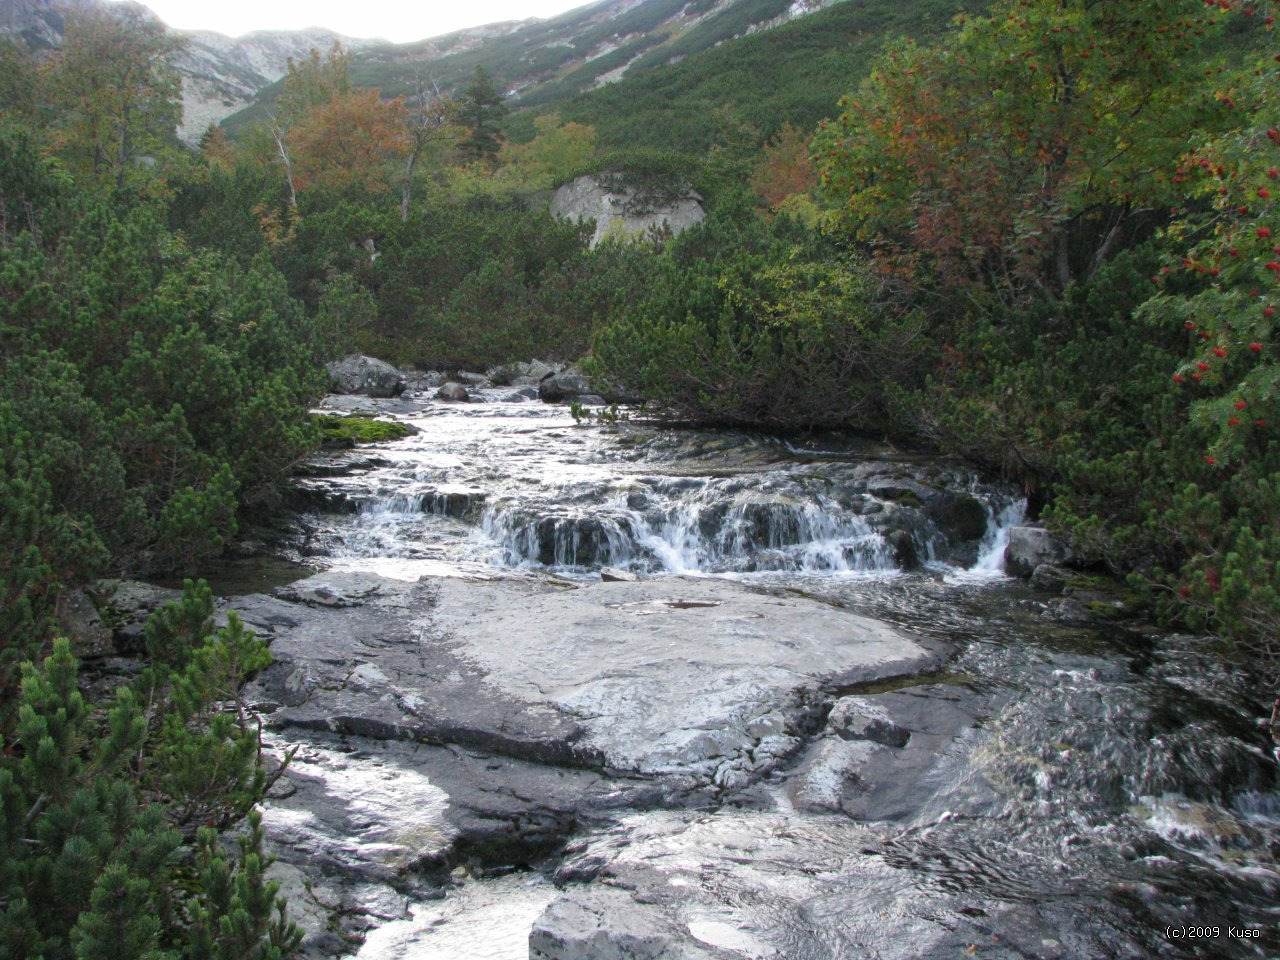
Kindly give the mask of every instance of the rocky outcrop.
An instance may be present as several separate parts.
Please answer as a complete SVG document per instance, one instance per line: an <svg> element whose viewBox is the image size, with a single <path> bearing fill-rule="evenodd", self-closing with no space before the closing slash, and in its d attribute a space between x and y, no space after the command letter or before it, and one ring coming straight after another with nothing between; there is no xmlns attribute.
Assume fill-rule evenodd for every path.
<svg viewBox="0 0 1280 960"><path fill-rule="evenodd" d="M352 354L342 359L326 364L326 369L334 385L335 392L342 394L355 394L377 398L390 398L399 396L405 390L405 381L397 368L383 361L367 356Z"/></svg>
<svg viewBox="0 0 1280 960"><path fill-rule="evenodd" d="M1019 526L1010 528L1008 544L1005 553L1005 569L1009 575L1024 578L1030 578L1038 567L1045 564L1057 565L1070 560L1070 553L1065 544L1042 527Z"/></svg>
<svg viewBox="0 0 1280 960"><path fill-rule="evenodd" d="M451 578L410 584L369 574L333 573L313 576L276 591L228 600L252 629L270 640L273 662L245 691L267 726L267 747L276 757L293 756L267 803L265 817L276 876L299 896L312 952L331 953L336 929L355 937L372 925L408 917L408 906L457 864L516 864L555 851L585 823L601 822L628 808L690 803L737 789L768 775L799 748L823 689L921 670L938 663L939 653L885 625L805 599L772 597L726 581L682 578L598 583L573 589L530 581L465 582ZM138 595L133 608L159 599Z"/></svg>
<svg viewBox="0 0 1280 960"><path fill-rule="evenodd" d="M678 234L704 219L706 214L699 196L686 188L673 188L660 197L646 195L639 189L625 185L622 175L603 174L595 176L583 176L557 189L550 202L550 212L557 217L578 222L595 221L595 230L590 241L592 248L609 236L624 239L643 236L653 229L668 229L674 234Z"/></svg>

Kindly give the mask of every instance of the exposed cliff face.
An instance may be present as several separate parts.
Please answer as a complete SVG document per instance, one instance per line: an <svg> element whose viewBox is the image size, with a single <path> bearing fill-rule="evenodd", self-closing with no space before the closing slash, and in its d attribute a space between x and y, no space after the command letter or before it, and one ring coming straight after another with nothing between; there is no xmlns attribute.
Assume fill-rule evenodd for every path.
<svg viewBox="0 0 1280 960"><path fill-rule="evenodd" d="M327 50L337 41L351 51L371 45L372 41L356 40L325 30L311 29L300 31L261 31L234 38L208 31L176 32L188 39L188 46L178 57L175 64L183 77L183 119L178 131L180 139L194 144L209 126L251 104L257 93L285 75L289 59L304 59L312 49Z"/></svg>
<svg viewBox="0 0 1280 960"><path fill-rule="evenodd" d="M678 190L664 197L646 197L638 190L625 186L620 177L600 176L584 176L560 187L551 198L550 209L553 215L578 222L595 221L595 231L590 242L592 248L607 237L630 238L645 236L650 230L667 228L675 235L701 221L706 215L699 198L689 190Z"/></svg>
<svg viewBox="0 0 1280 960"><path fill-rule="evenodd" d="M100 6L100 0L28 0L5 0L0 5L0 37L23 43L35 50L54 48L60 45L63 32L63 11L69 7Z"/></svg>
<svg viewBox="0 0 1280 960"><path fill-rule="evenodd" d="M182 77L183 118L177 134L187 143L196 143L208 126L252 103L257 93L285 75L289 58L304 58L312 48L326 50L336 41L354 52L379 41L356 40L320 28L297 31L261 31L234 38L207 31L171 31L188 42L186 47L175 59L175 66ZM154 18L154 14L137 4L104 4L103 0L5 0L0 5L0 38L9 38L37 51L57 48L63 41L66 11L88 7L129 8Z"/></svg>

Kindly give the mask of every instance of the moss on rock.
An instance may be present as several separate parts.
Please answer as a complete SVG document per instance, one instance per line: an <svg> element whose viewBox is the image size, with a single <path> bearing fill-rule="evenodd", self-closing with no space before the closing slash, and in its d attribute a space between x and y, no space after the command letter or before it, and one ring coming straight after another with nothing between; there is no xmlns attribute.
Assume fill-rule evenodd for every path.
<svg viewBox="0 0 1280 960"><path fill-rule="evenodd" d="M399 439L416 432L411 426L397 422L366 417L321 414L314 417L315 422L321 433L323 445L327 447L351 447L357 444L382 442Z"/></svg>

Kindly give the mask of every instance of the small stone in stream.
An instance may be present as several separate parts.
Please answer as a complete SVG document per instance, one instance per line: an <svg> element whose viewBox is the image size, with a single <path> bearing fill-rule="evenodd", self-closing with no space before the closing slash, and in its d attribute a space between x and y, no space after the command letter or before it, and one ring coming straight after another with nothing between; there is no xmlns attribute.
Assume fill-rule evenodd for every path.
<svg viewBox="0 0 1280 960"><path fill-rule="evenodd" d="M449 382L440 386L435 395L437 399L443 400L449 402L469 402L470 396L466 388L459 383L455 382Z"/></svg>
<svg viewBox="0 0 1280 960"><path fill-rule="evenodd" d="M636 574L613 567L603 567L601 570L601 580L605 582L634 582L640 579Z"/></svg>
<svg viewBox="0 0 1280 960"><path fill-rule="evenodd" d="M843 740L865 740L895 748L905 747L910 738L910 732L892 721L885 709L869 698L857 697L844 697L837 701L828 718L828 727Z"/></svg>

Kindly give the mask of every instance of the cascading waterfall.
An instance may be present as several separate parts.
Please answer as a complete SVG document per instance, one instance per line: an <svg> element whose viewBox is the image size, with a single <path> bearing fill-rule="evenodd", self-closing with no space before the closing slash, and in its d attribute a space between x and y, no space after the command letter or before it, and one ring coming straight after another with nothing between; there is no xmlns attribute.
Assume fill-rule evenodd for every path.
<svg viewBox="0 0 1280 960"><path fill-rule="evenodd" d="M1012 527L1022 524L1026 518L1027 500L1017 499L1005 505L998 510L989 507L988 529L979 545L978 557L971 572L996 574L1004 572L1004 555L1009 542L1009 532Z"/></svg>
<svg viewBox="0 0 1280 960"><path fill-rule="evenodd" d="M497 504L484 512L480 531L497 545L493 562L513 566L538 565L572 567L614 566L652 572L739 572L759 570L821 571L887 571L896 569L892 550L885 537L864 518L829 502L795 502L747 496L718 502L704 488L693 495L643 509L632 508L622 495L593 511L551 516L539 515L512 503Z"/></svg>
<svg viewBox="0 0 1280 960"><path fill-rule="evenodd" d="M521 409L519 417L460 418L448 445L438 435L441 422L395 448L406 457L371 475L311 480L313 502L329 502L348 519L320 522L308 555L328 555L338 564L366 568L373 559L389 567L398 558L414 562L552 569L581 574L607 565L642 573L889 573L925 566L948 576L991 578L1001 574L1008 527L1021 519L1026 505L952 467L907 466L840 455L817 463L810 450L802 461L776 457L779 448L744 437L730 445L671 435L653 447L619 446L617 460L585 448L592 433L558 433L548 448L528 424L553 417L554 411ZM986 510L986 531L980 542L972 531L973 500Z"/></svg>

